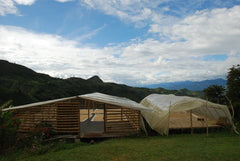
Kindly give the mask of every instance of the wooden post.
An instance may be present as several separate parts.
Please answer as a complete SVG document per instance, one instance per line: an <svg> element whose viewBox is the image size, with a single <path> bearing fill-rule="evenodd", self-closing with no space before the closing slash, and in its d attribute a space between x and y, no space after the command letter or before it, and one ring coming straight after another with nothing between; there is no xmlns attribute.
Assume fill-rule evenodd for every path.
<svg viewBox="0 0 240 161"><path fill-rule="evenodd" d="M123 119L123 108L121 106L121 122Z"/></svg>
<svg viewBox="0 0 240 161"><path fill-rule="evenodd" d="M90 107L89 109L90 103L88 99L87 103L88 102L87 104L88 108L88 120L90 117Z"/></svg>
<svg viewBox="0 0 240 161"><path fill-rule="evenodd" d="M142 128L140 127L141 125L141 119L140 121L141 117L141 113L142 112L138 111L138 131Z"/></svg>
<svg viewBox="0 0 240 161"><path fill-rule="evenodd" d="M169 136L169 130L170 118L170 112L171 104L171 100L170 103L169 109L168 122L168 127L167 136Z"/></svg>
<svg viewBox="0 0 240 161"><path fill-rule="evenodd" d="M92 113L94 110L94 102L92 100Z"/></svg>
<svg viewBox="0 0 240 161"><path fill-rule="evenodd" d="M107 120L106 115L106 104L104 102L104 134L106 131L106 118Z"/></svg>
<svg viewBox="0 0 240 161"><path fill-rule="evenodd" d="M191 130L191 134L193 134L193 130L192 117L192 110L190 110L190 122Z"/></svg>
<svg viewBox="0 0 240 161"><path fill-rule="evenodd" d="M232 103L232 102L225 94L225 96L229 103L232 111L231 120L230 119L232 126L232 130L231 130L233 134L233 130L235 133L239 133L235 131L237 130L234 128L234 109ZM224 112L225 114L225 111Z"/></svg>
<svg viewBox="0 0 240 161"><path fill-rule="evenodd" d="M207 131L206 132L207 137L208 135L208 120L206 115L205 120L205 122L207 127L206 128ZM206 108L208 111L207 107L208 109L208 98L206 104Z"/></svg>
<svg viewBox="0 0 240 161"><path fill-rule="evenodd" d="M79 123L79 138L81 135L81 108L80 99L78 99L78 106L79 112L78 117L79 115L78 119Z"/></svg>

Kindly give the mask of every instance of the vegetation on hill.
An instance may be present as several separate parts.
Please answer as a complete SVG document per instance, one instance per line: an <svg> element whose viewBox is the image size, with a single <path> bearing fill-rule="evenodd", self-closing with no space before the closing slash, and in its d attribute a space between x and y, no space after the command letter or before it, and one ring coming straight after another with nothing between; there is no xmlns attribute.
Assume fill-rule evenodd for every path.
<svg viewBox="0 0 240 161"><path fill-rule="evenodd" d="M227 85L227 92L226 94L231 102L231 103L233 106L235 113L235 115L234 116L237 121L240 122L240 65L236 65L236 66L231 67L228 73L227 80L228 80Z"/></svg>
<svg viewBox="0 0 240 161"><path fill-rule="evenodd" d="M227 88L223 87L224 86L213 85L203 90L204 95L205 99L206 97L209 101L222 104L226 104L234 109L234 113L231 108L231 111L233 114L235 123L238 125L240 121L240 65L238 65L231 67L229 70L227 78Z"/></svg>
<svg viewBox="0 0 240 161"><path fill-rule="evenodd" d="M226 104L225 94L225 90L226 90L223 86L213 85L212 85L208 87L203 90L204 95L209 101L214 102L220 104Z"/></svg>
<svg viewBox="0 0 240 161"><path fill-rule="evenodd" d="M113 83L107 83L102 81L98 76L94 76L87 80L79 78L73 78L63 79L50 77L49 75L38 73L26 67L3 60L0 60L0 105L7 101L13 100L13 105L20 105L35 102L54 99L72 96L95 92L99 92L103 93L117 96L126 97L133 100L138 102L148 95L153 93L166 94L184 95L200 97L202 92L193 92L186 89L178 90L168 90L161 88L152 89L135 87L131 87L126 85Z"/></svg>

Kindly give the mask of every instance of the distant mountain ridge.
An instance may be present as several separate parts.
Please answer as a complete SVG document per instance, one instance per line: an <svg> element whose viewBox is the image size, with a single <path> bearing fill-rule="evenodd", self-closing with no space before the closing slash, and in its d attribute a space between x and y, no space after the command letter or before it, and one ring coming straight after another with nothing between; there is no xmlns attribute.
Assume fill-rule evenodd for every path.
<svg viewBox="0 0 240 161"><path fill-rule="evenodd" d="M147 88L133 87L122 84L111 83L107 82L103 82L98 76L94 76L88 79L85 79L74 77L66 79L55 78L45 74L38 73L24 66L9 62L4 60L0 60L0 105L10 100L13 100L13 105L19 105L36 102L54 99L67 97L79 95L88 93L99 92L112 95L129 98L137 102L139 102L145 97L153 93L164 94L186 95L190 96L201 97L203 93L199 92L193 92L185 89L183 90L168 90L161 88L151 89Z"/></svg>
<svg viewBox="0 0 240 161"><path fill-rule="evenodd" d="M164 88L170 90L187 89L193 91L201 91L208 87L212 85L216 85L223 86L225 87L227 83L227 80L219 78L219 79L206 80L202 81L184 81L178 82L162 83L150 85L145 86L143 87L152 88L157 88L159 87Z"/></svg>

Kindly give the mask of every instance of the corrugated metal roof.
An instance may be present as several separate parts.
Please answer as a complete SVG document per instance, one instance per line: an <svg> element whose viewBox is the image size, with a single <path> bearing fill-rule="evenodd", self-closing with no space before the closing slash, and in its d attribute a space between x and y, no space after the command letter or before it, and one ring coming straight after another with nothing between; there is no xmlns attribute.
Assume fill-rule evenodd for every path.
<svg viewBox="0 0 240 161"><path fill-rule="evenodd" d="M32 107L48 104L49 104L61 101L63 101L75 98L82 98L91 100L106 103L121 106L130 108L138 110L147 110L147 111L151 110L138 103L129 99L123 97L119 97L105 94L99 93L96 92L96 93L87 94L76 96L64 98L51 100L34 103L18 106L17 106L10 108L3 109L3 111L13 110Z"/></svg>

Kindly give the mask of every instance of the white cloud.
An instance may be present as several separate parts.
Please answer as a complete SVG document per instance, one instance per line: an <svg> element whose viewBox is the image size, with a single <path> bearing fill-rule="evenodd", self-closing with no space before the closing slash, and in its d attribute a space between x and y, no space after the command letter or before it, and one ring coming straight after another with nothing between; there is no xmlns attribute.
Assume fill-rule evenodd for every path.
<svg viewBox="0 0 240 161"><path fill-rule="evenodd" d="M229 9L219 9L199 11L166 29L158 28L159 23L156 23L156 30L151 28L153 33L165 35L170 41L161 41L153 39L141 40L133 40L127 43L114 45L110 47L96 48L81 45L75 41L65 39L57 35L34 33L22 28L10 26L0 26L0 58L25 65L37 71L49 74L53 76L64 77L76 76L84 78L88 78L94 75L98 75L105 81L111 81L133 85L140 84L147 84L163 82L190 80L200 80L223 77L227 74L227 70L233 65L239 64L240 60L240 10L239 5ZM218 60L203 60L204 57L210 55L221 55L226 55L226 60L216 61ZM124 3L132 3L129 0Z"/></svg>
<svg viewBox="0 0 240 161"><path fill-rule="evenodd" d="M55 1L63 3L66 2L75 1L73 0L55 0Z"/></svg>
<svg viewBox="0 0 240 161"><path fill-rule="evenodd" d="M37 0L0 0L0 16L5 16L7 14L19 14L16 5L31 5Z"/></svg>
<svg viewBox="0 0 240 161"><path fill-rule="evenodd" d="M90 39L100 31L104 29L106 26L106 24L104 24L104 25L87 33L73 39L77 40L75 41L80 41L80 42L84 40L85 39ZM74 35L78 35L74 32L73 32L69 35L68 36Z"/></svg>
<svg viewBox="0 0 240 161"><path fill-rule="evenodd" d="M20 15L18 10L17 5L27 5L29 6L34 4L37 0L0 0L0 16L4 16L8 14L11 14ZM75 0L55 0L55 1L63 3L64 2L68 2L73 1Z"/></svg>
<svg viewBox="0 0 240 161"><path fill-rule="evenodd" d="M99 10L108 15L115 16L119 18L123 21L128 23L129 21L133 23L135 23L136 27L141 27L146 26L150 19L151 20L152 13L154 8L157 8L158 5L168 0L158 0L154 1L142 0L124 0L120 1L112 0L100 0L102 1L96 0L80 0L80 4L89 8Z"/></svg>
<svg viewBox="0 0 240 161"><path fill-rule="evenodd" d="M14 1L10 0L0 0L0 15L3 16L7 14L16 14L17 12L17 8L15 6Z"/></svg>
<svg viewBox="0 0 240 161"><path fill-rule="evenodd" d="M17 4L22 5L31 5L37 0L14 0Z"/></svg>
<svg viewBox="0 0 240 161"><path fill-rule="evenodd" d="M111 62L111 56L108 56L108 49L94 49L86 47L77 47L78 45L75 41L67 40L59 36L55 35L33 33L22 28L10 26L0 26L0 44L1 42L0 51L0 58L4 59L25 65L32 68L37 71L47 73L53 76L80 76L86 78L96 74L100 70L106 68L101 64L106 64Z"/></svg>
<svg viewBox="0 0 240 161"><path fill-rule="evenodd" d="M130 52L132 60L138 55L140 57L136 60L141 63L147 60L155 60L152 64L159 67L151 69L153 81L159 80L164 81L189 80L193 80L208 79L214 77L221 77L228 72L226 71L231 65L240 63L240 10L240 6L236 6L229 9L215 9L211 11L207 10L195 13L194 15L186 17L186 18L172 26L163 27L156 24L150 31L163 35L172 41L165 41L163 44L158 41L150 39L140 44L128 46L123 54L125 56L129 55ZM205 61L198 58L208 55L221 55L227 55L228 58L224 61ZM157 73L161 73L158 78ZM139 59L143 57L143 61Z"/></svg>
<svg viewBox="0 0 240 161"><path fill-rule="evenodd" d="M135 24L135 27L140 27L151 26L151 30L156 31L154 30L159 29L159 26L170 27L182 19L192 14L197 11L202 10L207 7L208 9L228 7L232 7L235 3L240 3L233 0L227 0L229 1L221 0L216 1L206 0L199 0L195 1L191 0L178 1L168 0L113 0L79 0L81 5L89 8L94 10L98 10L104 13L104 14L114 16L127 23L131 23ZM156 24L158 24L158 28L156 28Z"/></svg>
<svg viewBox="0 0 240 161"><path fill-rule="evenodd" d="M215 9L211 11L207 10L205 10L197 12L193 15L187 17L181 21L175 24L171 27L165 28L166 27L157 26L157 24L155 24L154 28L149 29L152 32L158 32L165 35L166 36L171 38L174 40L180 39L184 39L193 43L205 45L209 44L210 45L214 45L209 43L209 40L222 40L226 39L226 36L230 36L232 40L234 35L239 35L240 31L240 6L236 6L234 7L230 9L222 8L224 9ZM200 37L203 40L199 40Z"/></svg>

